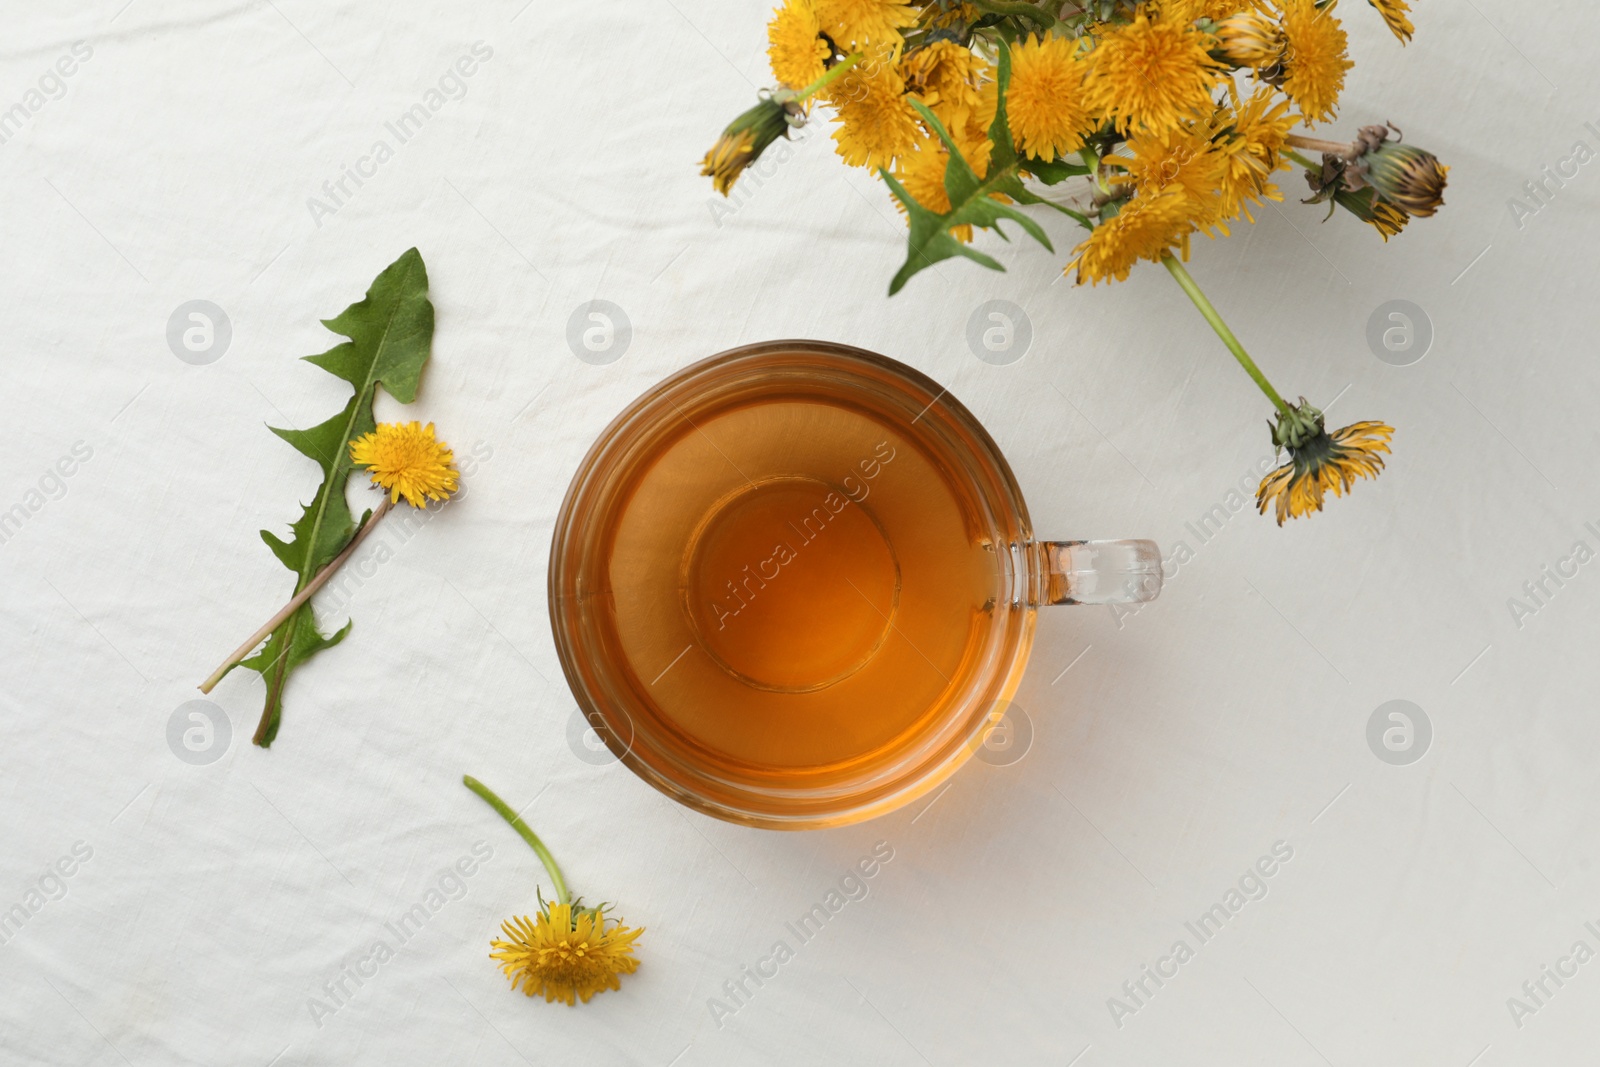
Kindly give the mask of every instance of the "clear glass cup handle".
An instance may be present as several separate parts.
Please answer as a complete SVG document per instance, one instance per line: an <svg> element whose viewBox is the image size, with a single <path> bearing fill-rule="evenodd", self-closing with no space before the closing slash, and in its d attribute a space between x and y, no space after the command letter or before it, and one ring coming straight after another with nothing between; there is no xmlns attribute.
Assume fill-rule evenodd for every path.
<svg viewBox="0 0 1600 1067"><path fill-rule="evenodd" d="M1067 604L1101 605L1136 603L1154 600L1159 594L1162 584L1162 567L1159 547L1150 539L1035 542L1035 605Z"/></svg>

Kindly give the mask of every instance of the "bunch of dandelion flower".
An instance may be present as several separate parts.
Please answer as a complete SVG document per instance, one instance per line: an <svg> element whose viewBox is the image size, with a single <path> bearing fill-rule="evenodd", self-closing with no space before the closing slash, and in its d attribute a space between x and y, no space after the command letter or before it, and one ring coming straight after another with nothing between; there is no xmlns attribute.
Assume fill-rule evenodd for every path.
<svg viewBox="0 0 1600 1067"><path fill-rule="evenodd" d="M620 989L620 975L635 973L640 961L633 955L635 942L644 928L633 928L607 915L608 904L588 908L572 898L555 858L524 821L489 788L471 776L463 776L463 783L493 807L535 851L552 880L555 899L547 902L536 890L539 908L534 917L515 916L501 925L505 938L492 940L490 958L498 961L514 990L520 987L526 996L543 995L547 1003L559 1000L569 1006L588 1001L598 992Z"/></svg>
<svg viewBox="0 0 1600 1067"><path fill-rule="evenodd" d="M295 596L243 643L199 687L208 694L228 670L244 658L307 601L338 571L389 511L401 498L416 509L448 499L459 488L459 478L449 446L436 438L433 422L423 426L415 422L378 424L373 431L349 442L352 466L371 472L371 484L388 492L340 552L296 592Z"/></svg>
<svg viewBox="0 0 1600 1067"><path fill-rule="evenodd" d="M959 252L993 267L990 257L963 248L979 226L998 228L996 212L973 193L1012 205L1047 204L1088 230L1065 266L1079 284L1123 281L1140 261L1162 262L1275 408L1281 426L1302 428L1277 444L1290 452L1289 464L1262 483L1260 501L1280 504L1279 522L1320 509L1328 490L1339 496L1381 471L1392 428L1370 421L1327 432L1313 407L1286 403L1251 359L1184 268L1194 233L1218 236L1262 203L1284 198L1272 177L1292 162L1306 167L1315 202L1343 208L1387 239L1441 207L1448 170L1434 156L1368 126L1349 144L1290 134L1296 123L1314 124L1335 119L1351 60L1335 0L1100 0L1060 5L999 0L782 0L768 27L769 55L781 86L763 113L732 124L705 165L723 193L770 141L804 118L804 98L819 92L835 113L836 152L850 165L876 168L911 225L907 261L890 285L891 294L932 259L925 253L943 232L959 243L939 245L939 257ZM1409 0L1368 0L1403 44L1412 35ZM1295 152L1297 148L1322 152L1321 165ZM1058 187L1063 195L1052 199L1038 186ZM1086 177L1088 189L1061 184Z"/></svg>

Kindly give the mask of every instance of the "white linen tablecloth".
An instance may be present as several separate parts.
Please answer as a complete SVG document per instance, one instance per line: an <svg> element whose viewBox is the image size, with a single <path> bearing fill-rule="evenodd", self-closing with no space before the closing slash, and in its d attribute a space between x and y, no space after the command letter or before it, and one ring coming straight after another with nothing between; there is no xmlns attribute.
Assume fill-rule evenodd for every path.
<svg viewBox="0 0 1600 1067"><path fill-rule="evenodd" d="M1010 272L946 262L886 299L904 231L882 184L839 163L820 124L722 202L696 164L721 127L767 82L763 5L704 0L419 2L100 0L12 7L0 43L0 289L4 294L0 796L0 1059L9 1064L912 1064L1541 1065L1589 1062L1600 1034L1600 826L1596 820L1600 487L1595 474L1600 243L1600 14L1581 0L1423 2L1404 50L1363 3L1341 4L1355 59L1337 132L1390 119L1452 166L1447 209L1387 244L1343 214L1324 225L1291 173L1287 200L1226 240L1198 241L1190 268L1282 390L1332 404L1331 425L1373 417L1398 427L1390 469L1320 515L1279 529L1239 503L1269 452L1263 401L1161 269L1098 292L1056 280L1073 234L1057 226L1057 252L983 238ZM934 799L862 826L796 835L746 830L686 811L583 745L550 637L544 591L549 532L568 479L596 434L629 399L677 367L733 345L782 336L838 339L904 360L949 386L1007 450L1043 537L1151 536L1180 561L1159 601L1137 612L1048 610L1018 702L1033 737L1023 759L971 763ZM186 763L167 731L200 677L283 600L291 581L256 532L283 529L317 482L311 465L264 428L321 422L346 400L342 383L297 359L336 342L321 326L409 246L426 256L438 318L433 358L415 406L380 401L379 416L429 419L471 464L464 498L364 562L322 614L355 630L294 676L277 745L250 747L263 686L237 671L211 697L230 728L213 763ZM645 927L638 974L576 1010L514 995L486 954L501 919L529 911L543 874L529 850L458 781L466 771L498 788L548 840L579 890ZM1005 366L976 359L966 337L972 311L994 298L1020 305L1033 330L1026 357ZM169 319L197 299L222 309L231 333L219 359L188 363L168 344ZM627 316L626 351L606 365L575 357L568 319L596 299ZM1368 320L1395 299L1414 303L1428 354L1405 367L1375 357ZM1411 701L1413 763L1386 762L1368 723L1389 700ZM831 917L804 941L788 927L820 903Z"/></svg>

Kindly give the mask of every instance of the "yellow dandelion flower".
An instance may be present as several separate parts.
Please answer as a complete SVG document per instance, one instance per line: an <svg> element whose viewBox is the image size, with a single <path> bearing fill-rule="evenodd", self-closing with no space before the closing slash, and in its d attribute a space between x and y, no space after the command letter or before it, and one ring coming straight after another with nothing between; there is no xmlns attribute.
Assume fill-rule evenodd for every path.
<svg viewBox="0 0 1600 1067"><path fill-rule="evenodd" d="M913 150L923 132L916 113L907 102L904 79L897 68L885 62L869 62L849 71L835 83L831 96L839 126L833 133L838 154L851 166L878 167L891 166L896 159Z"/></svg>
<svg viewBox="0 0 1600 1067"><path fill-rule="evenodd" d="M1403 44L1408 43L1414 33L1414 27L1408 16L1410 9L1406 0L1367 0L1379 12L1392 32Z"/></svg>
<svg viewBox="0 0 1600 1067"><path fill-rule="evenodd" d="M445 443L437 440L433 422L423 426L413 421L405 424L393 423L378 424L375 430L350 442L350 455L355 466L371 471L371 482L391 492L391 504L403 498L414 507L425 507L430 500L443 500L458 489L458 473L453 463L453 453Z"/></svg>
<svg viewBox="0 0 1600 1067"><path fill-rule="evenodd" d="M1087 57L1086 102L1091 110L1113 121L1119 133L1139 128L1162 129L1176 127L1183 118L1211 111L1211 91L1218 85L1223 67L1207 53L1211 38L1191 25L1162 19L1151 20L1142 10L1128 24L1104 26L1104 34Z"/></svg>
<svg viewBox="0 0 1600 1067"><path fill-rule="evenodd" d="M1190 218L1197 228L1204 229L1222 223L1224 203L1220 190L1229 166L1228 158L1214 146L1208 129L1195 122L1176 128L1135 134L1127 143L1132 157L1106 156L1103 162L1122 166L1140 196L1175 188L1188 197Z"/></svg>
<svg viewBox="0 0 1600 1067"><path fill-rule="evenodd" d="M916 50L905 57L900 66L907 92L913 93L937 115L954 137L967 126L975 110L981 106L983 80L988 71L988 64L970 50L951 41L940 41Z"/></svg>
<svg viewBox="0 0 1600 1067"><path fill-rule="evenodd" d="M773 73L778 82L792 89L804 89L822 76L827 62L832 57L832 49L821 33L821 26L812 0L786 0L782 7L776 9L768 26L768 56Z"/></svg>
<svg viewBox="0 0 1600 1067"><path fill-rule="evenodd" d="M1280 416L1273 441L1288 450L1290 459L1264 477L1257 491L1258 510L1263 514L1275 504L1277 524L1322 510L1327 491L1339 497L1348 493L1359 478L1376 478L1385 466L1381 453L1390 453L1388 442L1394 432L1393 427L1377 421L1362 421L1329 433L1324 429L1323 414L1302 399L1289 416Z"/></svg>
<svg viewBox="0 0 1600 1067"><path fill-rule="evenodd" d="M520 985L526 996L543 995L547 1002L559 1000L571 1006L579 999L586 1004L597 992L620 989L619 975L635 973L639 962L633 955L633 943L644 930L628 927L619 921L608 927L602 911L552 902L532 920L516 916L501 925L506 938L493 940L491 958L499 961L514 990Z"/></svg>
<svg viewBox="0 0 1600 1067"><path fill-rule="evenodd" d="M1282 195L1269 179L1274 172L1290 165L1280 156L1286 137L1296 121L1286 101L1273 102L1274 92L1263 86L1241 105L1236 91L1230 86L1233 108L1217 118L1224 125L1217 142L1228 163L1220 187L1225 219L1242 215L1253 222L1249 204L1282 199Z"/></svg>
<svg viewBox="0 0 1600 1067"><path fill-rule="evenodd" d="M1181 246L1191 228L1191 207L1188 196L1179 188L1170 187L1148 195L1136 195L1115 217L1100 223L1089 237L1074 250L1074 258L1064 270L1077 269L1077 284L1126 279L1133 266L1141 259L1157 260L1172 248Z"/></svg>
<svg viewBox="0 0 1600 1067"><path fill-rule="evenodd" d="M1335 14L1336 0L1320 10L1314 0L1280 0L1281 24L1286 42L1280 88L1299 105L1302 116L1308 123L1333 119L1346 74L1353 64L1347 57L1347 36Z"/></svg>
<svg viewBox="0 0 1600 1067"><path fill-rule="evenodd" d="M1006 103L1009 122L1019 149L1032 157L1051 160L1081 148L1085 138L1097 125L1087 106L1083 75L1088 65L1078 59L1079 43L1066 37L1054 36L1045 38L1031 37L1014 48Z"/></svg>
<svg viewBox="0 0 1600 1067"><path fill-rule="evenodd" d="M870 45L888 45L897 50L901 44L900 29L915 24L917 15L912 7L897 0L815 0L816 10L824 32L834 41L849 51L859 51Z"/></svg>
<svg viewBox="0 0 1600 1067"><path fill-rule="evenodd" d="M923 207L940 214L948 212L952 206L943 180L950 154L937 137L928 137L920 142L916 151L900 157L895 175L911 196ZM969 146L960 140L956 142L968 164L980 175L986 171L992 144L985 138ZM969 224L951 228L951 234L964 244L972 239L973 229ZM898 210L905 215L905 206L896 198L895 203Z"/></svg>
<svg viewBox="0 0 1600 1067"><path fill-rule="evenodd" d="M499 962L514 991L520 986L526 996L543 995L547 1002L559 1000L572 1007L577 999L587 1003L595 993L620 989L619 975L635 973L640 962L633 955L635 941L644 929L629 927L620 920L607 920L605 905L587 908L572 900L561 871L546 846L518 814L487 786L470 776L463 776L463 784L489 804L535 851L553 881L556 899L547 903L540 896L540 908L535 918L514 917L500 926L506 938L492 940L490 958Z"/></svg>

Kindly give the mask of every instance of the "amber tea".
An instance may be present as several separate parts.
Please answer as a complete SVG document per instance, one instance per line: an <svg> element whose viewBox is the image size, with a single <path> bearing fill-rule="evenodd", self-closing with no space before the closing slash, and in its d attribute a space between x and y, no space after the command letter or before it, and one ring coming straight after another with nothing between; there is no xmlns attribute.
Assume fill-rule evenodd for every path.
<svg viewBox="0 0 1600 1067"><path fill-rule="evenodd" d="M564 668L580 702L613 751L659 789L721 817L768 826L815 826L868 817L923 792L966 758L989 717L1016 689L1038 602L1067 599L1062 569L1031 536L1020 495L994 444L952 397L909 368L840 346L785 341L746 349L696 364L645 395L615 422L580 470L558 521L551 566L551 612Z"/></svg>
<svg viewBox="0 0 1600 1067"><path fill-rule="evenodd" d="M688 426L651 456L620 512L608 562L617 640L629 666L647 685L660 726L693 741L708 762L771 775L819 771L896 746L942 704L941 696L973 666L967 649L997 593L999 570L992 547L975 541L957 489L902 425L826 396L775 396L740 405Z"/></svg>

